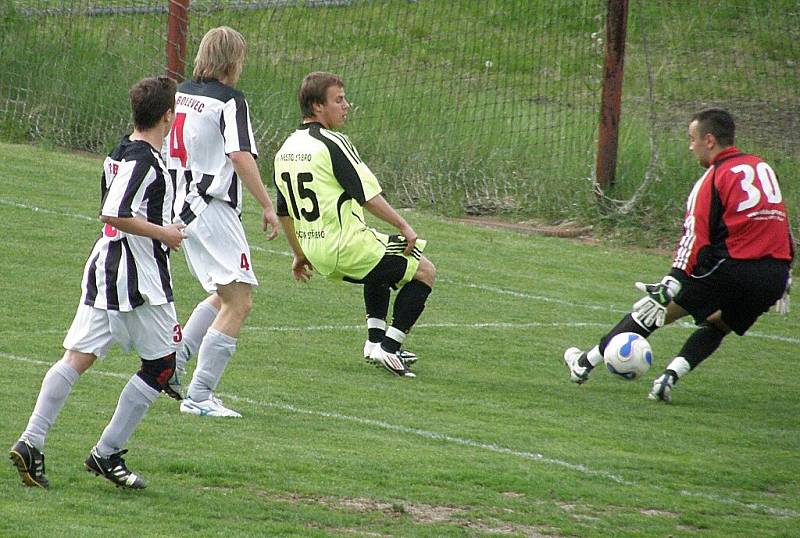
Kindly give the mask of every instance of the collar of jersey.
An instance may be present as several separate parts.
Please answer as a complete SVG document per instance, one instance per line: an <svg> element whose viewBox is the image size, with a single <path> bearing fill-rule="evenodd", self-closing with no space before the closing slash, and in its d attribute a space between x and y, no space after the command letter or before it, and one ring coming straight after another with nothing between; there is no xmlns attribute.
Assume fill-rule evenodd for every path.
<svg viewBox="0 0 800 538"><path fill-rule="evenodd" d="M719 163L719 162L737 154L741 153L736 146L730 146L719 153L715 157L711 165L715 165Z"/></svg>

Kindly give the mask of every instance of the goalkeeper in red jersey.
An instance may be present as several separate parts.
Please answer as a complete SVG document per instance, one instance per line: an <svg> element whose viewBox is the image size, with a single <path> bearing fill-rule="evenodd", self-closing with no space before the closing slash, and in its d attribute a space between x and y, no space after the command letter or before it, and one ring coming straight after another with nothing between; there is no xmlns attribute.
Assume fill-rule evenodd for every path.
<svg viewBox="0 0 800 538"><path fill-rule="evenodd" d="M725 336L732 331L741 336L774 304L788 301L791 262L795 254L789 219L775 172L767 163L757 156L741 152L734 144L735 125L732 116L726 110L711 108L694 114L689 124L689 148L706 171L694 185L687 200L684 227L670 272L658 284L635 283L645 295L621 321L592 348L585 352L573 346L564 352L564 361L570 371L571 381L580 384L586 382L592 369L603 360L603 352L613 336L623 332L632 332L647 337L657 329L689 314L699 326L653 384L649 399L671 402L673 385L717 350Z"/></svg>

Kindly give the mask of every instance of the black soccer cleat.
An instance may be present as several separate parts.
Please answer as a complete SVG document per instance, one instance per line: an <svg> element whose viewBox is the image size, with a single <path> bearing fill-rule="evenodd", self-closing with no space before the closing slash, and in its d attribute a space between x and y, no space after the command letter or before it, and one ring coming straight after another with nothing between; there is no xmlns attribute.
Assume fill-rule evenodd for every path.
<svg viewBox="0 0 800 538"><path fill-rule="evenodd" d="M102 476L113 483L118 487L128 489L142 489L146 487L146 483L138 476L127 468L122 456L129 451L125 450L112 454L105 459L97 454L96 448L94 447L85 461L85 466L88 472L91 472L98 476Z"/></svg>
<svg viewBox="0 0 800 538"><path fill-rule="evenodd" d="M165 394L169 397L181 403L184 399L181 393L172 386L168 384L163 386L162 391Z"/></svg>
<svg viewBox="0 0 800 538"><path fill-rule="evenodd" d="M40 487L45 489L49 488L49 483L45 475L45 470L44 455L35 447L26 441L20 439L9 451L10 459L17 469L22 480L25 485L31 487Z"/></svg>

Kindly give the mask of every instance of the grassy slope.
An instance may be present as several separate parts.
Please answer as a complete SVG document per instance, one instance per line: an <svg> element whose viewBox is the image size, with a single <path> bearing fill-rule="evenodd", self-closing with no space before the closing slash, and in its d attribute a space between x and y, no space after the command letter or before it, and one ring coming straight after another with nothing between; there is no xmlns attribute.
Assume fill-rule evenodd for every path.
<svg viewBox="0 0 800 538"><path fill-rule="evenodd" d="M364 334L359 289L318 279L306 287L291 282L284 238L269 244L260 239L251 203L244 217L262 287L255 293L254 309L219 391L228 403L246 415L242 421L214 421L181 416L173 402L161 397L131 440L128 463L148 479L151 487L139 494L120 491L82 471L81 462L109 418L124 380L136 369L137 361L116 351L79 382L47 441L47 466L53 489L46 493L21 488L11 465L0 466L0 534L19 536L88 536L113 534L234 536L293 535L472 536L501 531L522 536L792 536L800 518L798 400L792 359L797 347L797 311L786 318L766 315L749 337L728 339L713 358L677 387L674 406L655 405L644 399L652 375L638 383L621 383L600 371L582 388L569 384L559 357L568 344L589 345L635 301L634 279L659 276L670 263L667 255L460 225L413 211L406 216L430 242L428 253L440 270L437 288L408 345L421 356L415 381L399 380L363 364L359 357ZM0 143L0 213L5 239L0 245L0 326L0 381L3 385L0 437L9 446L24 427L47 365L55 360L78 298L81 267L99 226L95 220L99 159ZM178 309L182 320L202 294L179 255L173 257ZM672 327L651 337L658 371L689 333L686 327Z"/></svg>
<svg viewBox="0 0 800 538"><path fill-rule="evenodd" d="M800 15L793 0L707 2L702 9L687 0L630 5L630 12L617 184L608 196L627 200L645 177L651 153L651 134L660 155L653 172L658 179L629 215L607 214L597 208L589 180L595 160L605 2L494 1L477 3L470 0L403 2L356 1L346 6L252 10L208 10L210 2L194 3L188 56L191 60L204 30L225 23L242 30L250 44L249 59L240 86L249 98L262 154L270 155L298 120L294 93L303 74L320 68L343 74L354 106L347 131L396 201L419 207L433 207L439 213L496 212L555 221L574 220L596 224L609 233L618 230L642 244L658 241L669 246L687 193L700 171L686 152L685 119L699 107L711 104L729 107L739 120L741 148L763 154L779 173L796 228L800 221L800 193L791 180L800 173L797 92ZM140 77L161 71L164 15L147 16L53 16L10 20L1 61L11 99L8 110L26 110L14 121L0 124L4 136L40 137L57 128L56 142L73 147L110 149L128 119L123 89ZM654 118L649 107L648 65L654 78ZM55 85L49 75L57 61L65 80ZM269 159L260 160L264 175L271 173ZM38 2L15 2L17 6L40 7ZM11 90L17 84L30 90L21 94Z"/></svg>

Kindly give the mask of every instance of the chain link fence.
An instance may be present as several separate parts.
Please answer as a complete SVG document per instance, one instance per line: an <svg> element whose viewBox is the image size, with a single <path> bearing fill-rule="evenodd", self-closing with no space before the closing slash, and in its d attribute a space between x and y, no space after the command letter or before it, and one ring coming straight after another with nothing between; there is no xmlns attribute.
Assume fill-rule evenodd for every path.
<svg viewBox="0 0 800 538"><path fill-rule="evenodd" d="M443 213L512 214L559 221L600 217L592 189L605 36L606 0L385 0L258 1L214 2L203 0L189 4L187 74L202 35L210 28L224 24L240 30L248 41L248 57L239 87L249 99L265 177L271 176L271 155L301 119L295 97L301 78L311 70L329 70L343 76L353 107L346 130L395 203L429 207ZM613 207L646 218L644 225L663 226L663 214L679 220L686 191L700 172L687 153L685 129L688 116L702 106L719 105L731 109L738 121L740 147L767 156L781 175L793 214L798 215L800 193L792 192L790 181L800 173L800 6L795 0L721 0L704 2L676 1L630 2L617 185L605 194ZM140 78L165 72L168 2L75 0L0 2L0 134L11 140L45 140L55 144L100 153L107 151L130 126L126 89Z"/></svg>

